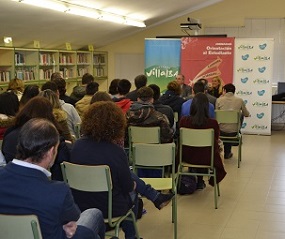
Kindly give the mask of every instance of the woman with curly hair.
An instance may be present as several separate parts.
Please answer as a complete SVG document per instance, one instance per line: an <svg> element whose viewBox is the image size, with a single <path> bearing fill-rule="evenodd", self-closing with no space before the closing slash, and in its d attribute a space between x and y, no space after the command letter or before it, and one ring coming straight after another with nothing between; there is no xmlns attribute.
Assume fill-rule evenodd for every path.
<svg viewBox="0 0 285 239"><path fill-rule="evenodd" d="M114 102L108 101L99 101L92 104L83 116L81 127L82 137L75 142L71 154L71 162L83 165L109 165L112 174L113 196L113 216L119 216L125 214L133 204L137 205L137 194L133 192L135 190L144 195L153 202L155 206L159 209L168 204L174 194L163 194L156 191L149 185L145 185L144 182L131 172L129 168L127 156L121 144L125 134L126 123L126 119L122 111ZM108 216L108 202L106 193L94 193L72 190L76 202L82 211L87 209L96 207L102 211L105 218ZM122 226L125 233L125 238L130 239L135 239L135 233L134 228L131 221L123 221ZM134 213L137 213L136 208Z"/></svg>

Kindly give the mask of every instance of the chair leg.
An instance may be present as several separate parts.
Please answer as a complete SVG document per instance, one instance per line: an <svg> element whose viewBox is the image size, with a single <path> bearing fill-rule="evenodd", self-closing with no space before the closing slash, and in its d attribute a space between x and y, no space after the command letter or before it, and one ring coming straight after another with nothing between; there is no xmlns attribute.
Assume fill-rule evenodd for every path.
<svg viewBox="0 0 285 239"><path fill-rule="evenodd" d="M240 141L238 148L238 168L240 168L241 157L242 151L241 146L242 148L241 143Z"/></svg>
<svg viewBox="0 0 285 239"><path fill-rule="evenodd" d="M216 172L214 168L214 199L215 209L217 209L218 208L217 203L218 196L216 195L219 193L218 190L219 192L218 187L216 180Z"/></svg>
<svg viewBox="0 0 285 239"><path fill-rule="evenodd" d="M174 199L174 206L173 204L174 208L174 212L173 216L174 222L174 239L177 239L177 194L175 194Z"/></svg>
<svg viewBox="0 0 285 239"><path fill-rule="evenodd" d="M132 212L131 214L134 227L136 234L136 238L140 238L137 226L135 214Z"/></svg>

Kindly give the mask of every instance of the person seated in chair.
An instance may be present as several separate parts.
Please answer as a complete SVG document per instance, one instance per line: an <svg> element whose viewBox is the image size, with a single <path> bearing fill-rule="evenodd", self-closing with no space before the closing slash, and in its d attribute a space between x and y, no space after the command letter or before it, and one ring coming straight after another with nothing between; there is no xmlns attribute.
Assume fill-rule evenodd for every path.
<svg viewBox="0 0 285 239"><path fill-rule="evenodd" d="M227 175L225 170L220 156L218 143L219 137L220 132L218 123L216 120L209 117L209 102L207 96L203 93L197 93L194 97L191 105L190 112L190 116L183 116L180 121L179 127L189 128L196 129L205 129L214 128L214 167L216 168L217 176L217 184ZM208 147L203 149L189 146L184 146L182 150L182 158L183 162L204 165L210 165L211 155L210 148ZM203 176L197 176L197 189L204 189L206 185L203 179ZM209 184L214 187L214 181L212 176L209 180Z"/></svg>
<svg viewBox="0 0 285 239"><path fill-rule="evenodd" d="M49 121L45 119L34 118L25 123L19 133L16 158L6 166L0 169L0 214L25 215L33 214L38 217L43 238L48 239L64 239L68 238L79 239L103 239L105 235L105 227L102 212L95 208L87 210L81 213L78 207L74 202L70 189L65 183L48 179L51 175L49 169L54 163L57 153L59 142L59 134L55 126ZM17 230L17 225L15 225L15 230Z"/></svg>
<svg viewBox="0 0 285 239"><path fill-rule="evenodd" d="M235 87L233 84L229 83L230 84L226 84L223 88L223 95L217 99L216 104L216 109L219 110L231 110L240 111L241 113L241 123L242 121L244 116L249 118L250 114L249 111L248 111L244 102L241 98L235 96ZM236 136L238 131L241 130L237 128L237 124L220 124L220 132L222 136ZM231 158L233 155L231 151L232 144L230 143L224 143L224 158L227 159Z"/></svg>

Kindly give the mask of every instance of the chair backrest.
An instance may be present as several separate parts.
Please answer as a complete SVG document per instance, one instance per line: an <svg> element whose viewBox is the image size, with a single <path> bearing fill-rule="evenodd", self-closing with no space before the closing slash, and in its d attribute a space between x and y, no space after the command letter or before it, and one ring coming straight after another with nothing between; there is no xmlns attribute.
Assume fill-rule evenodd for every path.
<svg viewBox="0 0 285 239"><path fill-rule="evenodd" d="M38 219L36 215L8 215L0 214L0 230L1 238L10 239L20 238L23 239L42 239L42 236Z"/></svg>
<svg viewBox="0 0 285 239"><path fill-rule="evenodd" d="M217 120L219 124L237 124L237 128L239 131L240 127L240 124L241 116L239 111L231 110L215 110L216 120Z"/></svg>
<svg viewBox="0 0 285 239"><path fill-rule="evenodd" d="M69 184L70 188L82 191L93 192L107 192L112 189L111 175L109 166L105 165L94 166L86 165L80 165L67 162L63 162L61 165L62 172L64 181Z"/></svg>
<svg viewBox="0 0 285 239"><path fill-rule="evenodd" d="M173 158L175 158L175 144L173 143L159 144L155 144L135 143L137 144L133 144L133 155L134 163L135 165L148 166L168 166L173 164Z"/></svg>
<svg viewBox="0 0 285 239"><path fill-rule="evenodd" d="M160 127L157 126L153 127L132 126L131 126L128 127L129 142L130 146L132 143L160 143Z"/></svg>
<svg viewBox="0 0 285 239"><path fill-rule="evenodd" d="M67 162L61 163L61 168L63 176L64 181L69 184L70 188L88 192L108 192L108 219L110 224L112 218L112 183L111 172L109 166L105 165L98 165L94 166L86 165L80 165Z"/></svg>
<svg viewBox="0 0 285 239"><path fill-rule="evenodd" d="M180 148L179 146L180 154L180 162L182 162L182 146L201 147L211 147L211 162L210 166L213 167L214 157L214 129L211 128L207 129L199 129L183 128L184 127L180 128ZM192 155L188 156L191 157L191 156Z"/></svg>

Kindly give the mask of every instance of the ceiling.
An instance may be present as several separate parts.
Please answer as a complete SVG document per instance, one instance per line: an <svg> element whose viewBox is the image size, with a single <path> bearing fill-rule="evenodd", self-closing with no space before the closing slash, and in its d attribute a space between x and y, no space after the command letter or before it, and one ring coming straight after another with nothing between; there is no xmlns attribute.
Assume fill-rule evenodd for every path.
<svg viewBox="0 0 285 239"><path fill-rule="evenodd" d="M40 48L60 49L64 48L66 42L71 43L72 48L77 50L87 48L88 45L92 45L96 48L107 45L117 40L122 39L145 29L96 20L78 16L74 16L46 9L32 6L10 0L0 0L0 45L3 45L2 40L5 35L13 38L13 46L18 47L33 47L33 40L40 41ZM82 3L87 2L96 8L117 13L121 13L122 15L143 20L148 28L158 25L182 16L194 11L221 1L223 0L123 0L100 0L79 0L64 0L67 2Z"/></svg>

